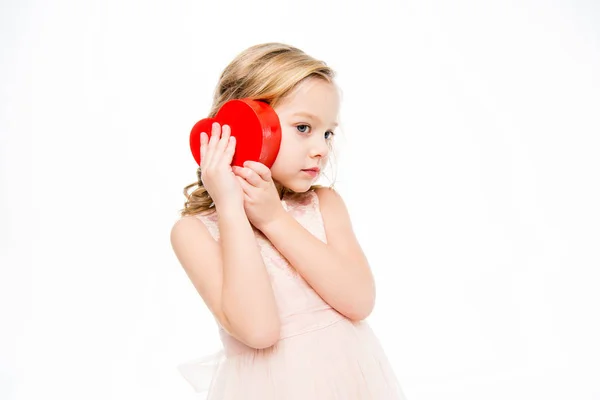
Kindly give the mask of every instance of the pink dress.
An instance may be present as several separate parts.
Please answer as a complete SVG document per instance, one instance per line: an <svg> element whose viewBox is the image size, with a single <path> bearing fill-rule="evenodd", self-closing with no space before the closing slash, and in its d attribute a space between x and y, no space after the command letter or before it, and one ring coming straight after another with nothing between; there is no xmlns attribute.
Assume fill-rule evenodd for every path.
<svg viewBox="0 0 600 400"><path fill-rule="evenodd" d="M229 335L219 326L223 350L216 354L184 363L178 366L180 372L198 393L207 391L207 400L364 400L405 400L405 397L385 354L378 340L366 321L353 322L329 306L304 280L261 232L255 229L255 235L271 281L282 323L280 340L271 348L259 350L248 347ZM305 228L322 241L327 242L316 193L312 190L293 199L282 200L283 207ZM207 215L196 215L206 226L216 240L220 238L216 213Z"/></svg>

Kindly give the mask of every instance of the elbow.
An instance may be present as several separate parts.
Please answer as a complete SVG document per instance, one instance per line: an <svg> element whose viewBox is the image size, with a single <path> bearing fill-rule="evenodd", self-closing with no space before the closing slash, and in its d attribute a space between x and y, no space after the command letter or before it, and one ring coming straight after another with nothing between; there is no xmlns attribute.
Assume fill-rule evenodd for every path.
<svg viewBox="0 0 600 400"><path fill-rule="evenodd" d="M249 321L245 325L231 324L231 320L228 318L224 318L227 323L225 330L228 334L247 346L256 349L265 349L271 347L280 340L280 326L279 319L277 318L267 323L257 323L256 319L253 321Z"/></svg>
<svg viewBox="0 0 600 400"><path fill-rule="evenodd" d="M244 341L246 345L255 349L265 349L273 346L279 341L280 337L280 327L278 323L276 326L264 329L255 329L247 334Z"/></svg>
<svg viewBox="0 0 600 400"><path fill-rule="evenodd" d="M363 299L356 299L347 309L343 314L349 319L356 322L364 320L371 315L375 305L375 296L374 291L372 294Z"/></svg>
<svg viewBox="0 0 600 400"><path fill-rule="evenodd" d="M343 311L338 310L351 321L356 322L364 320L370 316L375 306L376 296L376 287L375 282L369 268L364 269L368 273L359 277L355 288L351 291L352 295L347 297Z"/></svg>
<svg viewBox="0 0 600 400"><path fill-rule="evenodd" d="M262 313L250 315L247 313L236 318L232 318L224 303L222 306L224 327L226 332L243 344L251 348L258 349L265 349L271 347L279 341L280 337L281 325L279 317L276 313L268 315Z"/></svg>
<svg viewBox="0 0 600 400"><path fill-rule="evenodd" d="M358 322L366 319L372 313L373 307L371 306L366 306L362 307L356 307L349 311L345 313L345 316L349 319L353 321Z"/></svg>

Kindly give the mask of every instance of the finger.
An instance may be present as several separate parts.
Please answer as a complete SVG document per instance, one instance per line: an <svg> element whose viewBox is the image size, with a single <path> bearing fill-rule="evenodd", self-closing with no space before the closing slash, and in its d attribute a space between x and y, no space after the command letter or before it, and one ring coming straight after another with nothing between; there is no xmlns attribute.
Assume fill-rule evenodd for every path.
<svg viewBox="0 0 600 400"><path fill-rule="evenodd" d="M224 124L221 128L221 136L216 146L215 151L215 161L218 159L220 162L223 158L224 152L229 144L229 140L231 132L230 126Z"/></svg>
<svg viewBox="0 0 600 400"><path fill-rule="evenodd" d="M201 163L201 167L202 169L202 164L205 164L206 152L207 152L208 136L206 132L201 132L200 137L200 149Z"/></svg>
<svg viewBox="0 0 600 400"><path fill-rule="evenodd" d="M244 191L245 195L249 196L252 191L255 188L250 184L243 178L239 176L236 176L241 186L243 191Z"/></svg>
<svg viewBox="0 0 600 400"><path fill-rule="evenodd" d="M234 174L241 177L250 184L255 187L259 187L265 182L256 172L249 168L235 167L233 170Z"/></svg>
<svg viewBox="0 0 600 400"><path fill-rule="evenodd" d="M247 168L249 168L255 172L262 179L267 182L271 181L271 172L269 168L265 165L259 162L250 161L246 161L243 165Z"/></svg>
<svg viewBox="0 0 600 400"><path fill-rule="evenodd" d="M219 123L215 122L212 125L211 135L209 140L206 157L207 157L207 166L213 165L214 154L215 148L218 143L220 136L220 127Z"/></svg>
<svg viewBox="0 0 600 400"><path fill-rule="evenodd" d="M223 161L227 163L229 165L231 165L235 152L236 144L236 139L234 136L230 136L228 144L223 154Z"/></svg>

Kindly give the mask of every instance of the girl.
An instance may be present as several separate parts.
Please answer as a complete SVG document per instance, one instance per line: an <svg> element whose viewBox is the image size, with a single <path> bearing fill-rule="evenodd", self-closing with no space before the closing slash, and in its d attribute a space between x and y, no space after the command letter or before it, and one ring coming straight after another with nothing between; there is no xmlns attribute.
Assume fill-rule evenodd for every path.
<svg viewBox="0 0 600 400"><path fill-rule="evenodd" d="M351 400L355 399L386 400L405 398L378 340L364 319L373 311L375 288L369 265L354 234L343 199L331 188L312 185L327 162L337 124L340 99L331 68L294 47L274 42L250 47L235 58L223 71L216 90L210 117L229 99L252 98L268 102L279 116L282 129L281 148L271 169L260 163L248 162L242 167L231 167L236 142L227 125L213 124L211 133L201 133L201 162L198 182L184 188L187 201L171 232L171 243L178 260L216 320L224 347L219 359L209 358L180 366L180 371L198 391L204 391L202 366L217 361L208 390L208 399L287 400ZM188 189L197 185L196 189L188 196Z"/></svg>

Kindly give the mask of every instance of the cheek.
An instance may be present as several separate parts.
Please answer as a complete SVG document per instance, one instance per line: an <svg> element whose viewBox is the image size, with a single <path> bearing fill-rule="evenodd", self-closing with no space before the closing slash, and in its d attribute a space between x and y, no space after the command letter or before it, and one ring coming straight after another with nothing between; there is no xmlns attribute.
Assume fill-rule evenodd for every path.
<svg viewBox="0 0 600 400"><path fill-rule="evenodd" d="M284 146L281 146L277 156L272 166L271 167L271 173L274 179L277 179L277 177L282 175L282 171L283 173L285 171L285 167L286 153L283 147Z"/></svg>
<svg viewBox="0 0 600 400"><path fill-rule="evenodd" d="M286 169L288 169L287 165L289 165L290 155L283 148L280 148L279 152L275 161L271 168L272 174L277 175L285 174Z"/></svg>
<svg viewBox="0 0 600 400"><path fill-rule="evenodd" d="M289 127L284 127L282 128L281 137L280 152L282 152L287 151L291 146L292 148L294 143L297 139L297 137L294 133L294 130Z"/></svg>
<svg viewBox="0 0 600 400"><path fill-rule="evenodd" d="M290 161L292 154L291 150L294 146L293 141L294 137L290 137L290 133L284 129L282 132L281 144L279 149L278 154L272 167L272 170L280 170L282 166L286 163L286 160Z"/></svg>
<svg viewBox="0 0 600 400"><path fill-rule="evenodd" d="M294 152L287 148L283 144L280 148L279 152L275 161L271 168L271 172L274 180L283 181L287 180L293 173L295 166L297 162L295 158Z"/></svg>

